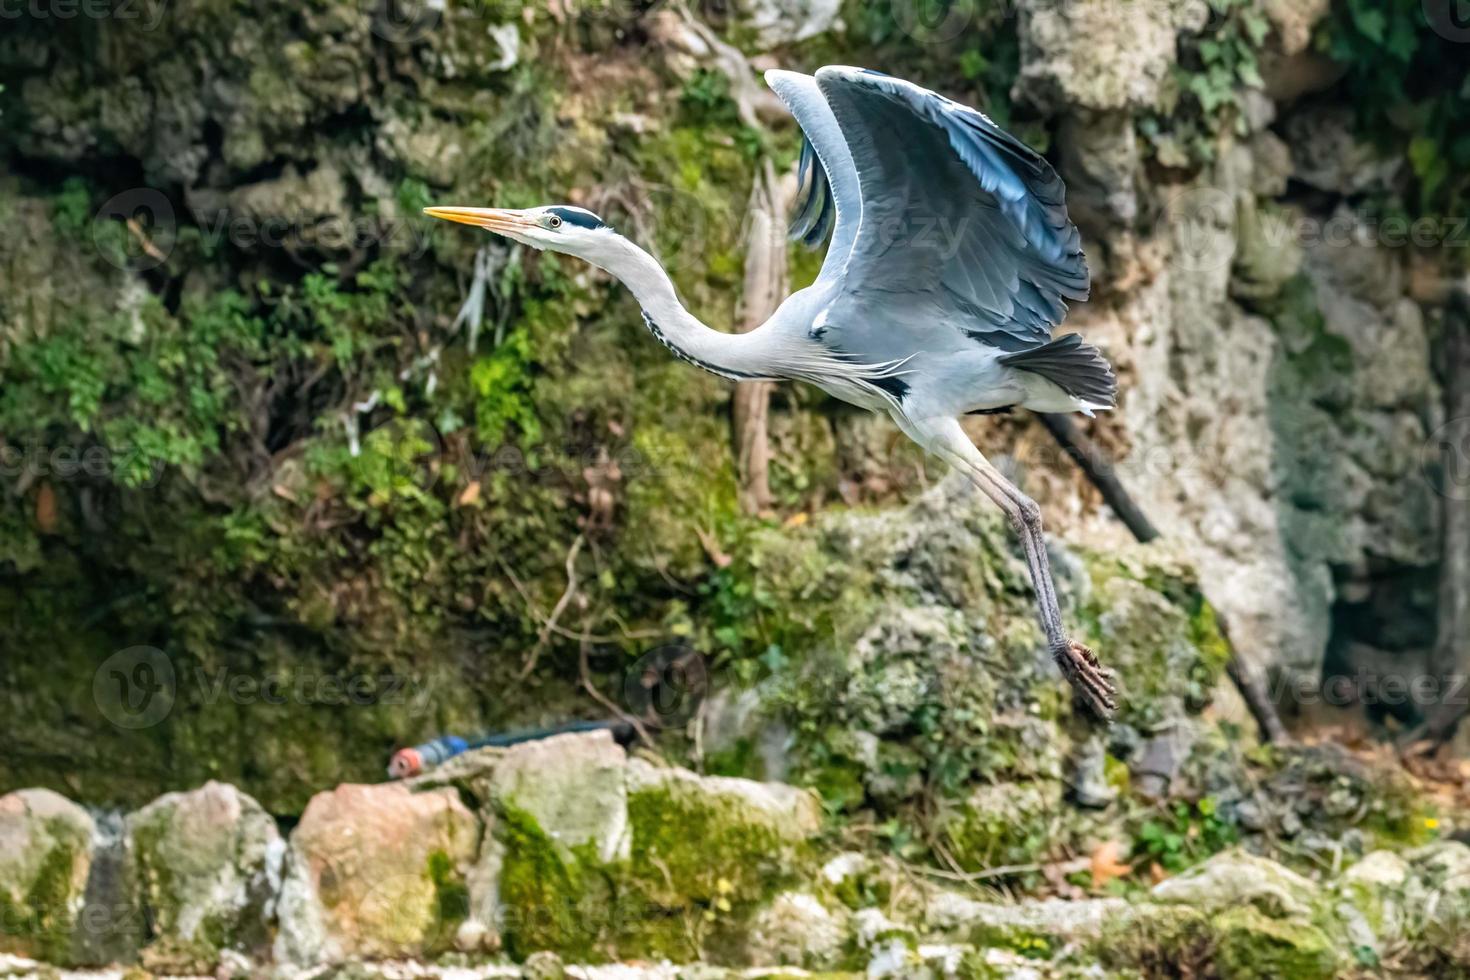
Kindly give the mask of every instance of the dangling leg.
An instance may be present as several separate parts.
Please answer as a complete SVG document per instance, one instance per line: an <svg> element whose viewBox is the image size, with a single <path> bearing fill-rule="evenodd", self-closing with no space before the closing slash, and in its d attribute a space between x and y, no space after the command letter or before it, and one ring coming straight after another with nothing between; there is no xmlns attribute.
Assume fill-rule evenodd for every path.
<svg viewBox="0 0 1470 980"><path fill-rule="evenodd" d="M935 418L920 421L900 420L901 427L924 448L954 465L1005 513L1022 542L1032 582L1036 592L1039 617L1054 658L1060 670L1092 712L1107 721L1117 707L1111 671L1101 666L1095 654L1086 646L1069 638L1064 628L1046 550L1039 507L990 464L969 439L957 419Z"/></svg>

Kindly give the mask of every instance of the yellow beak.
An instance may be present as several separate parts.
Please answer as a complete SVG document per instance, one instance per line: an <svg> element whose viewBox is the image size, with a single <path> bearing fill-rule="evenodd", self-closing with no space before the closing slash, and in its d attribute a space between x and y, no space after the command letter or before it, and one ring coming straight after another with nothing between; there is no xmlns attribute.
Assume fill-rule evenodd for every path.
<svg viewBox="0 0 1470 980"><path fill-rule="evenodd" d="M504 234L513 232L533 230L539 226L520 211L504 209L455 207L429 207L424 209L425 215L450 221L484 228L493 232Z"/></svg>

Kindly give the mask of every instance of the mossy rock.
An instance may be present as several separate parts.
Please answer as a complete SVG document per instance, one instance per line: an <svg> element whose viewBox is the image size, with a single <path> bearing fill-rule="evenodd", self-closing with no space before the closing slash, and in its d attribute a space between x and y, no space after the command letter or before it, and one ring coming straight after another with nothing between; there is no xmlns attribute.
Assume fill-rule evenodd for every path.
<svg viewBox="0 0 1470 980"><path fill-rule="evenodd" d="M52 791L31 789L19 791L0 798L0 950L65 966L72 962L75 936L92 858L93 820L79 807Z"/></svg>
<svg viewBox="0 0 1470 980"><path fill-rule="evenodd" d="M467 881L481 849L482 825L453 789L443 788L414 793L403 782L371 786L347 785L315 796L291 836L286 874L278 902L280 929L273 952L278 962L302 966L362 959L436 956L452 948L458 929L472 914Z"/></svg>
<svg viewBox="0 0 1470 980"><path fill-rule="evenodd" d="M506 949L517 960L540 950L552 950L570 962L597 962L622 956L689 962L715 952L738 959L743 942L741 926L778 893L816 873L807 838L820 828L820 810L812 794L792 787L723 777L701 777L687 770L658 767L638 758L627 764L628 837L626 856L607 862L593 841L569 847L555 841L532 813L501 801L497 808L494 836L503 852L499 884Z"/></svg>
<svg viewBox="0 0 1470 980"><path fill-rule="evenodd" d="M1327 980L1338 975L1339 961L1336 947L1328 935L1315 925L1287 919L1269 917L1252 906L1224 911L1212 921L1211 928L1216 948L1216 963L1222 980Z"/></svg>
<svg viewBox="0 0 1470 980"><path fill-rule="evenodd" d="M1034 862L1058 842L1053 840L1050 831L1066 813L1061 783L1005 783L979 787L947 824L944 831L950 850L963 869L975 871L1001 866L1022 865Z"/></svg>
<svg viewBox="0 0 1470 980"><path fill-rule="evenodd" d="M128 817L126 825L128 864L139 902L151 926L152 941L142 954L145 964L160 972L208 972L218 964L220 951L261 952L270 940L269 907L274 897L272 880L279 880L285 848L273 821L257 802L228 785L212 781L194 792L167 795Z"/></svg>

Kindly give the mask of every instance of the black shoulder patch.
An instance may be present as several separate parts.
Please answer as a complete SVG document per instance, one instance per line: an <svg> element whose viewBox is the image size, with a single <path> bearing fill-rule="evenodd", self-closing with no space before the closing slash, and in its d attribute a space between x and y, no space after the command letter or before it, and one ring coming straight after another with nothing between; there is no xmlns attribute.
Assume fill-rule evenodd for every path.
<svg viewBox="0 0 1470 980"><path fill-rule="evenodd" d="M908 383L898 377L889 376L870 379L872 384L886 392L896 400L901 402L910 390Z"/></svg>
<svg viewBox="0 0 1470 980"><path fill-rule="evenodd" d="M553 207L548 209L550 213L555 214L568 224L591 230L608 227L600 218L590 212L584 210L562 207Z"/></svg>

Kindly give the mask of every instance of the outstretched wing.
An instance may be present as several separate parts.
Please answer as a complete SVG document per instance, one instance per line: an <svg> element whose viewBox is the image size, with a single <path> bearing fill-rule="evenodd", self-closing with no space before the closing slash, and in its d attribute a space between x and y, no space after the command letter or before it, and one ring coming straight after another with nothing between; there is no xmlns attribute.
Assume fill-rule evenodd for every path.
<svg viewBox="0 0 1470 980"><path fill-rule="evenodd" d="M766 81L796 119L805 134L799 166L799 190L795 217L791 229L792 235L814 248L831 233L832 240L819 278L840 269L846 262L859 225L862 207L857 174L847 142L827 101L813 76L782 70L770 70L765 73Z"/></svg>
<svg viewBox="0 0 1470 980"><path fill-rule="evenodd" d="M978 112L911 83L864 69L828 66L814 76L842 134L856 174L861 218L846 259L844 295L833 307L834 324L871 315L878 303L911 309L917 304L949 314L942 318L980 342L1012 352L1046 343L1067 313L1066 301L1087 299L1090 279L1078 232L1066 213L1064 183L1045 159Z"/></svg>

